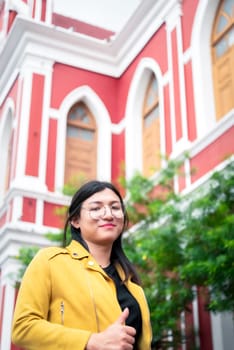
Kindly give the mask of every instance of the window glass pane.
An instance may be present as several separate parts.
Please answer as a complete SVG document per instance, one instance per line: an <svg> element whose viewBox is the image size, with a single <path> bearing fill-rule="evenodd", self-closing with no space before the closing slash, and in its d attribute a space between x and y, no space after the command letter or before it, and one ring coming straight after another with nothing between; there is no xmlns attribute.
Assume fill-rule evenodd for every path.
<svg viewBox="0 0 234 350"><path fill-rule="evenodd" d="M152 84L152 89L157 96L158 94L158 84L157 79L154 78Z"/></svg>
<svg viewBox="0 0 234 350"><path fill-rule="evenodd" d="M68 124L67 129L67 137L71 137L76 138L78 137L78 130L77 132L78 128L77 127L69 126Z"/></svg>
<svg viewBox="0 0 234 350"><path fill-rule="evenodd" d="M74 108L70 111L69 115L69 119L71 120L75 120L79 117L79 113L77 109L78 108Z"/></svg>
<svg viewBox="0 0 234 350"><path fill-rule="evenodd" d="M228 34L228 46L230 47L234 45L234 28L232 28Z"/></svg>
<svg viewBox="0 0 234 350"><path fill-rule="evenodd" d="M153 122L153 121L157 119L159 115L159 108L158 106L152 110L144 119L144 127L146 127L146 128L150 126Z"/></svg>
<svg viewBox="0 0 234 350"><path fill-rule="evenodd" d="M67 130L67 137L75 138L84 140L88 141L92 141L94 138L94 131L89 130L72 126L68 125Z"/></svg>
<svg viewBox="0 0 234 350"><path fill-rule="evenodd" d="M147 107L153 106L152 105L154 101L154 98L152 94L150 92L147 97L146 104Z"/></svg>
<svg viewBox="0 0 234 350"><path fill-rule="evenodd" d="M234 5L233 2L233 0L227 0L225 1L224 2L223 9L225 13L227 13L231 18L232 16L232 9Z"/></svg>
<svg viewBox="0 0 234 350"><path fill-rule="evenodd" d="M76 118L76 116L74 112L75 111L71 112L70 111L68 118L70 120L75 120Z"/></svg>
<svg viewBox="0 0 234 350"><path fill-rule="evenodd" d="M149 84L148 92L147 94L145 104L146 102L146 109L148 109L154 105L158 99L158 83L156 78L154 77L151 81L150 86Z"/></svg>
<svg viewBox="0 0 234 350"><path fill-rule="evenodd" d="M218 22L217 29L217 34L222 33L220 32L224 32L223 31L228 24L228 22L227 18L226 18L222 15L221 15Z"/></svg>
<svg viewBox="0 0 234 350"><path fill-rule="evenodd" d="M216 57L220 57L226 52L228 47L225 38L224 38L220 41L219 41L215 48L216 50Z"/></svg>
<svg viewBox="0 0 234 350"><path fill-rule="evenodd" d="M79 128L78 129L78 138L88 141L92 141L94 138L94 132L90 130Z"/></svg>
<svg viewBox="0 0 234 350"><path fill-rule="evenodd" d="M76 109L77 119L84 123L88 124L89 122L89 116L87 114L86 109L82 106L78 106Z"/></svg>
<svg viewBox="0 0 234 350"><path fill-rule="evenodd" d="M72 109L69 114L69 120L73 120L79 121L83 123L88 124L90 123L90 119L89 114L88 116L86 109L81 105L79 105L73 108Z"/></svg>
<svg viewBox="0 0 234 350"><path fill-rule="evenodd" d="M85 115L80 116L79 120L83 123L88 124L90 123L90 119L88 115L87 114L83 114Z"/></svg>

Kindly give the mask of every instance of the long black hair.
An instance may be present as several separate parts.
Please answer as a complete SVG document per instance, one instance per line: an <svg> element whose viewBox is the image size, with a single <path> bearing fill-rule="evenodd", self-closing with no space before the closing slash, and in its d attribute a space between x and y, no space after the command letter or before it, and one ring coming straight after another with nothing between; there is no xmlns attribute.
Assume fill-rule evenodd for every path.
<svg viewBox="0 0 234 350"><path fill-rule="evenodd" d="M122 245L122 236L124 232L127 228L129 222L128 217L122 197L120 193L116 187L112 183L104 181L92 180L82 185L74 195L69 206L67 215L67 219L64 226L64 230L63 245L66 246L67 232L69 226L71 229L71 234L72 238L78 241L89 251L87 244L83 239L81 233L80 228L76 228L71 225L71 221L80 217L80 213L83 202L91 196L96 193L104 190L107 188L113 191L119 198L124 215L124 219L123 228L121 233L118 238L114 242L112 247L111 258L111 262L115 263L118 262L121 266L125 274L125 281L129 278L135 283L140 284L140 280L136 271L134 267L125 254Z"/></svg>

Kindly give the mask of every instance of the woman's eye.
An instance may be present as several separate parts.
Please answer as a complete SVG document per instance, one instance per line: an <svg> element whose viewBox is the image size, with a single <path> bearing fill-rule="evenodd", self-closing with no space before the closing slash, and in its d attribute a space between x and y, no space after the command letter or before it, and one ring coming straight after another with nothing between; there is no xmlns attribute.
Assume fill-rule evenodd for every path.
<svg viewBox="0 0 234 350"><path fill-rule="evenodd" d="M121 207L117 206L112 206L111 209L114 210L121 210Z"/></svg>
<svg viewBox="0 0 234 350"><path fill-rule="evenodd" d="M99 207L94 207L96 208L91 208L90 211L94 211L92 212L98 211L102 208Z"/></svg>

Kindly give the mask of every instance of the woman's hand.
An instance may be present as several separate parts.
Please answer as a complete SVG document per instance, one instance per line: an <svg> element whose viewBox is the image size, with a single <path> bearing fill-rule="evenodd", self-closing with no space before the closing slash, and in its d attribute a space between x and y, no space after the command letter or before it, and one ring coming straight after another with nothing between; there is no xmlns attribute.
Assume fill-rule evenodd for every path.
<svg viewBox="0 0 234 350"><path fill-rule="evenodd" d="M126 307L116 322L111 325L103 332L97 333L92 334L86 346L86 350L133 350L133 345L135 341L135 336L136 332L135 328L129 326L125 326L125 322L129 314L129 309Z"/></svg>

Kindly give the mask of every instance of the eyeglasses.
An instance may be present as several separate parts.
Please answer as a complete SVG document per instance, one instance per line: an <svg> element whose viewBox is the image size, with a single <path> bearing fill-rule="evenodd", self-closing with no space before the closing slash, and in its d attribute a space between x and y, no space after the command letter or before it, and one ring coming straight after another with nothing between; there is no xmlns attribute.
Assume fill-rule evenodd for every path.
<svg viewBox="0 0 234 350"><path fill-rule="evenodd" d="M115 204L116 205L108 206L97 206L89 208L82 207L81 209L87 210L89 213L91 219L98 220L104 217L107 213L107 207L112 217L119 219L120 219L124 217L124 213L122 208L121 205Z"/></svg>

